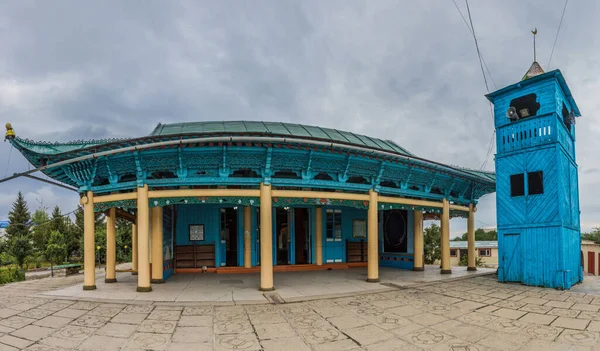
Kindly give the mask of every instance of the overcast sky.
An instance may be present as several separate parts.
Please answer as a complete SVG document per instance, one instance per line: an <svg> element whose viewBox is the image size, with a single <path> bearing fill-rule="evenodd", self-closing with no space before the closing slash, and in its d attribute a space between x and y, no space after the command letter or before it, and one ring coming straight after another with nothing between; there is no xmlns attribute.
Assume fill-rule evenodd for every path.
<svg viewBox="0 0 600 351"><path fill-rule="evenodd" d="M393 140L417 155L445 163L479 169L484 162L494 128L473 39L451 0L407 1L291 1L274 0L268 1L51 1L4 1L0 6L0 113L4 122L11 122L18 136L39 140L61 141L111 137L136 137L149 134L157 123L214 120L255 120L296 122L336 128ZM561 68L583 115L577 125L577 156L579 165L582 230L600 226L600 168L598 161L600 123L594 112L598 110L600 85L600 24L596 0L569 2L550 68ZM491 73L490 91L518 82L533 60L531 28L538 27L537 59L546 71L563 6L564 1L470 0L470 8L480 48ZM59 205L65 213L76 208L77 194L24 178L0 184L0 219L5 219L18 190L23 190L31 208ZM0 176L28 169L28 163L6 143L0 145ZM496 226L494 194L481 198L476 218L478 227ZM453 236L466 231L466 220L457 218L450 223ZM494 170L495 147L485 169ZM466 17L465 1L456 0Z"/></svg>

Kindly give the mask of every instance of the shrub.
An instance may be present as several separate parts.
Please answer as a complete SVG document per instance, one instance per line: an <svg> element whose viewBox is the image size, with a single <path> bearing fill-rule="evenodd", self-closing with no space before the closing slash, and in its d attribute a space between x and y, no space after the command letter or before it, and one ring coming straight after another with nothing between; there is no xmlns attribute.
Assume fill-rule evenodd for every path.
<svg viewBox="0 0 600 351"><path fill-rule="evenodd" d="M5 268L1 268L0 271L0 284L4 284L13 282L24 281L25 279L25 272L19 267L9 267Z"/></svg>
<svg viewBox="0 0 600 351"><path fill-rule="evenodd" d="M469 255L465 254L460 256L459 266L468 266L468 256ZM477 267L482 267L483 265L483 260L480 256L476 256L475 260L476 266Z"/></svg>

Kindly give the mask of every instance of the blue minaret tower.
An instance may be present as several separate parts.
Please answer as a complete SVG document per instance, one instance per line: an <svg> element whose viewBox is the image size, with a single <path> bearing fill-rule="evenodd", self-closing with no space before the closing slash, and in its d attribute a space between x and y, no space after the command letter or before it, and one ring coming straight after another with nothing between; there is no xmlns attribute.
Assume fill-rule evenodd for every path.
<svg viewBox="0 0 600 351"><path fill-rule="evenodd" d="M498 279L503 282L519 282L528 285L568 289L583 279L580 254L580 220L577 164L575 156L575 118L581 115L560 70L545 73L535 61L520 82L486 95L494 105L497 150L496 159L497 223L498 227L499 257Z"/></svg>

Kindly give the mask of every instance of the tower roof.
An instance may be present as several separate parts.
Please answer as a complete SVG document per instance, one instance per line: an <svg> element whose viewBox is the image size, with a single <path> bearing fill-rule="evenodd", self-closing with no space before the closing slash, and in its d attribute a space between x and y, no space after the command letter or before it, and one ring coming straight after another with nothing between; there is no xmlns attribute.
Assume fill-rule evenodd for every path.
<svg viewBox="0 0 600 351"><path fill-rule="evenodd" d="M554 79L557 81L565 96L573 108L576 117L582 116L581 115L580 111L560 70L556 69L548 72L525 78L521 81L505 87L484 96L492 103L499 97L508 94L517 89L522 89L533 84L550 79Z"/></svg>
<svg viewBox="0 0 600 351"><path fill-rule="evenodd" d="M522 78L521 81L531 78L545 73L541 66L540 66L538 62L534 61L528 70Z"/></svg>

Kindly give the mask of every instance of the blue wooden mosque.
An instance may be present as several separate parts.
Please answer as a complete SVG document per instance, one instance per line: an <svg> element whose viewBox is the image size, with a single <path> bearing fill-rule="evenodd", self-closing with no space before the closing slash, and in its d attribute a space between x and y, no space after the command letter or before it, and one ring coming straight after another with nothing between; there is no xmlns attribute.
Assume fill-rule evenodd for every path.
<svg viewBox="0 0 600 351"><path fill-rule="evenodd" d="M132 221L133 268L138 280L138 292L151 291L151 284L163 283L172 274L200 272L260 272L260 290L275 289L274 271L289 270L341 269L351 267L366 267L367 282L379 281L379 266L420 271L424 269L423 219L439 219L441 224L441 274L450 274L450 217L466 217L469 224L469 270L475 270L474 215L479 198L495 191L495 174L452 166L421 158L392 141L334 129L289 123L248 121L218 121L165 124L159 124L150 135L137 138L49 143L24 139L17 136L11 125L7 125L7 138L39 171L79 192L85 220L84 237L84 289L95 289L94 250L94 212L106 213L107 257L106 282L115 283L115 216L121 216Z"/></svg>
<svg viewBox="0 0 600 351"><path fill-rule="evenodd" d="M492 93L486 96L494 105L497 148L496 160L497 204L497 217L499 248L499 259L498 280L505 282L519 282L529 285L567 289L583 279L580 254L580 220L577 165L575 155L575 118L581 115L560 70L545 73L535 61L521 81Z"/></svg>
<svg viewBox="0 0 600 351"><path fill-rule="evenodd" d="M150 135L137 138L50 143L19 138L8 123L6 137L35 168L39 171L79 192L84 212L84 289L95 289L95 241L94 212L106 213L106 283L115 283L115 220L118 215L132 221L133 273L138 275L138 291L147 292L173 274L195 272L260 272L260 290L274 290L274 271L300 269L335 269L366 266L368 282L379 281L379 266L423 271L423 219L441 220L441 274L450 274L450 217L468 217L468 270L476 270L474 215L479 198L496 190L500 256L498 273L499 281L567 289L581 280L578 184L575 157L575 118L580 113L560 70L544 73L536 61L521 81L486 96L494 104L497 135L496 174L457 167L421 158L392 141L328 128L280 122L229 121L159 124Z"/></svg>

